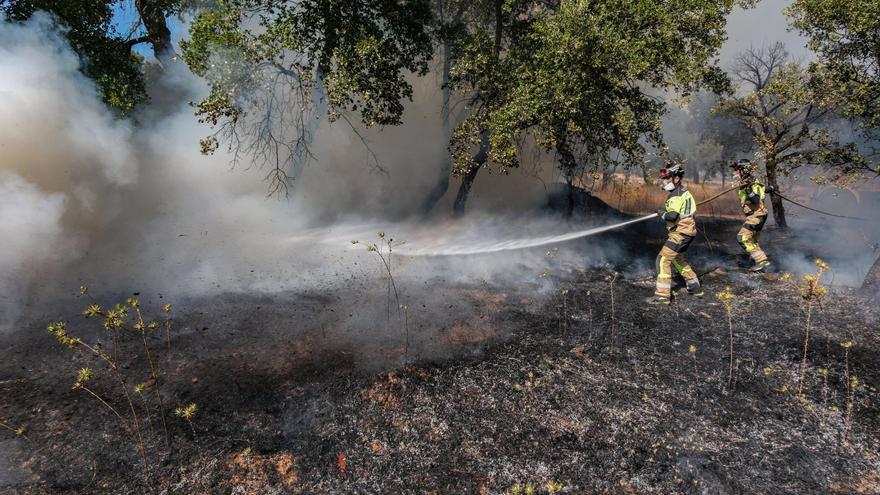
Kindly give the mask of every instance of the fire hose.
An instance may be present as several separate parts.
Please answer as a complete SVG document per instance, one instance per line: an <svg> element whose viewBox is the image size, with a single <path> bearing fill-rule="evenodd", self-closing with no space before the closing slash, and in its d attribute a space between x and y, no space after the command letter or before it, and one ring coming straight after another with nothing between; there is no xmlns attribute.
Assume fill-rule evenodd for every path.
<svg viewBox="0 0 880 495"><path fill-rule="evenodd" d="M776 194L782 199L798 206L814 212L833 217L851 220L862 221L870 221L867 218L850 216L836 214L819 210L805 205L791 199L775 191L770 194Z"/></svg>
<svg viewBox="0 0 880 495"><path fill-rule="evenodd" d="M440 247L436 246L426 246L418 248L413 245L398 251L402 254L412 256L444 256L481 254L530 248L563 242L598 234L648 220L659 216L657 212L648 215L632 219L615 224L562 234L524 239L517 239L495 242ZM867 219L834 214L812 208L790 199L774 191L783 199L794 204L815 212L835 217L854 220L867 221ZM738 184L697 203L697 207L715 200L733 190L737 189L742 186Z"/></svg>
<svg viewBox="0 0 880 495"><path fill-rule="evenodd" d="M525 239L518 239L489 243L460 246L452 246L440 248L434 247L425 247L419 248L411 247L402 249L399 253L411 256L444 256L481 254L529 248L558 243L594 235L658 217L657 212L647 215L615 224L562 234ZM698 206L708 203L739 187L737 186L725 190L707 199L697 203Z"/></svg>

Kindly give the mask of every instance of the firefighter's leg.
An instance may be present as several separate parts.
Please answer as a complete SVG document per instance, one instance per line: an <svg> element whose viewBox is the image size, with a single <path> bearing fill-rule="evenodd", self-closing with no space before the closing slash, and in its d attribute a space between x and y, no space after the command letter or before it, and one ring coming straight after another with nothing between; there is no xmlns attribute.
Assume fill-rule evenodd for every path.
<svg viewBox="0 0 880 495"><path fill-rule="evenodd" d="M759 244L759 238L767 219L767 215L757 217L756 222L753 228L753 235L752 239L756 247L757 256L752 256L756 263L765 264L769 264L769 260L768 257Z"/></svg>
<svg viewBox="0 0 880 495"><path fill-rule="evenodd" d="M677 255L673 260L673 265L685 280L688 293L699 297L703 295L699 280L695 272L686 260L686 253L689 246L693 239L693 237L683 235L679 235L675 244L669 244L669 247L675 251Z"/></svg>
<svg viewBox="0 0 880 495"><path fill-rule="evenodd" d="M672 271L674 268L674 263L680 252L685 251L693 238L676 232L670 232L666 242L664 244L658 256L657 263L657 280L655 294L656 297L670 299L672 291Z"/></svg>
<svg viewBox="0 0 880 495"><path fill-rule="evenodd" d="M673 261L677 253L665 246L664 246L658 255L656 264L657 266L657 276L655 292L656 298L661 298L667 301L671 298Z"/></svg>
<svg viewBox="0 0 880 495"><path fill-rule="evenodd" d="M757 240L766 220L766 216L757 217L749 216L743 226L738 233L737 238L739 243L754 262L756 266L769 264L766 253L759 247Z"/></svg>
<svg viewBox="0 0 880 495"><path fill-rule="evenodd" d="M696 273L689 264L686 259L686 251L681 251L673 260L673 265L685 280L688 294L694 295L701 298L704 294L700 282Z"/></svg>

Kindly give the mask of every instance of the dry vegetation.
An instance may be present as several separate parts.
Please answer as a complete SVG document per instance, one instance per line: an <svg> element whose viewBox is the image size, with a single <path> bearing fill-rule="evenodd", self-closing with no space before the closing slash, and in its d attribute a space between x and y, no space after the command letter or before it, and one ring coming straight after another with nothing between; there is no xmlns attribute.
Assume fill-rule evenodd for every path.
<svg viewBox="0 0 880 495"><path fill-rule="evenodd" d="M666 193L654 183L650 182L646 185L642 177L631 175L616 174L609 175L605 181L599 175L595 181L583 181L580 185L612 207L629 214L641 214L655 212L657 207L665 202ZM785 195L801 202L809 204L814 197L829 198L839 198L842 204L860 205L861 194L877 194L877 184L869 183L859 184L858 189L818 188L814 186L794 186L785 190ZM733 219L742 219L742 212L735 192L730 192L715 200L700 207L700 215ZM704 180L698 183L685 179L685 183L698 201L712 197L732 187L732 183L726 180L724 184L717 180Z"/></svg>
<svg viewBox="0 0 880 495"><path fill-rule="evenodd" d="M739 273L731 266L715 268L702 260L707 297L701 300L682 299L670 309L647 309L638 302L650 292L650 275L554 265L549 275L520 286L463 285L408 293L423 313L442 303L444 318L413 319L409 350L394 318L386 330L377 329L375 350L342 332L326 337L294 333L286 323L293 313L300 324L352 306L346 295L291 294L275 298L201 301L199 310L177 315L163 391L185 418L187 404L198 403L198 415L190 421L168 421L173 448L165 462L156 462L152 485L144 484L138 453L124 432L85 395L76 393L58 371L76 368L42 330L23 337L2 354L0 391L6 399L0 407L0 419L11 428L2 433L0 472L6 481L0 493L363 493L424 493L541 494L570 493L843 494L880 492L880 420L879 309L843 288L829 288L820 300L813 297L826 279L768 277ZM150 373L147 359L126 360L127 373ZM163 335L148 336L153 347L162 347ZM11 431L26 424L28 441ZM536 289L547 282L556 288L540 295ZM378 357L391 348L397 353L391 361ZM714 299L728 287L733 298ZM119 350L132 353L141 341ZM446 352L426 352L428 344Z"/></svg>

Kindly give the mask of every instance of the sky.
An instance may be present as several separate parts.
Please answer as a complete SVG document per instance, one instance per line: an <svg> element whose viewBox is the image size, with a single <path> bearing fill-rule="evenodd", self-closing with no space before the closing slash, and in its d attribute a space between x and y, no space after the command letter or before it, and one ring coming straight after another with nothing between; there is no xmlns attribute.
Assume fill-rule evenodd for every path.
<svg viewBox="0 0 880 495"><path fill-rule="evenodd" d="M116 7L113 22L117 29L120 33L127 34L136 23L138 18L137 12L133 2L129 1L125 1ZM172 34L172 38L175 42L186 32L186 28L177 17L170 19L169 28ZM134 50L141 55L147 57L152 57L153 53L151 47L146 43L134 46ZM133 37L141 36L146 34L145 28L140 27Z"/></svg>
<svg viewBox="0 0 880 495"><path fill-rule="evenodd" d="M728 21L728 39L721 49L720 58L724 67L739 53L747 49L751 46L758 47L772 44L779 41L783 42L792 56L797 60L808 61L812 56L810 51L805 46L808 40L796 32L787 29L788 25L788 20L782 11L793 2L789 0L762 0L757 6L751 9L745 9L737 8Z"/></svg>

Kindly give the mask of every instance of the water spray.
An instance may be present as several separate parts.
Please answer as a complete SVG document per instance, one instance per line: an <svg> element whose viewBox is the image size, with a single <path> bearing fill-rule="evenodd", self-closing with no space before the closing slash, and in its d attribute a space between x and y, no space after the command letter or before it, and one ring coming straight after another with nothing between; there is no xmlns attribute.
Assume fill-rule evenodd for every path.
<svg viewBox="0 0 880 495"><path fill-rule="evenodd" d="M595 235L658 217L657 212L644 216L610 225L562 234L524 239L517 239L495 242L470 244L465 246L433 247L426 247L420 248L409 246L401 246L399 254L410 256L446 256L484 254L513 250L525 249L563 242ZM698 206L711 202L725 194L740 187L736 186L725 190L707 199L697 203Z"/></svg>
<svg viewBox="0 0 880 495"><path fill-rule="evenodd" d="M524 249L563 242L593 235L623 227L657 217L657 212L656 213L611 225L563 234L525 239L517 239L497 242L472 244L465 246L453 246L442 248L431 247L417 248L410 248L402 247L398 253L409 256L442 256L465 255L493 253L503 251Z"/></svg>

